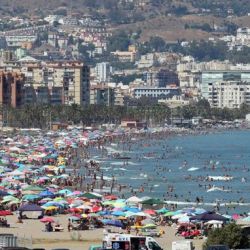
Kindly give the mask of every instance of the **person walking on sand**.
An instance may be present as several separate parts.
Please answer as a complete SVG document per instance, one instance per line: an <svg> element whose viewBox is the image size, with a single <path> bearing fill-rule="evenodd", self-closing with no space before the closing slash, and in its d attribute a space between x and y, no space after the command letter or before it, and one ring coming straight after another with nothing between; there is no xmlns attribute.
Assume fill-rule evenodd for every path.
<svg viewBox="0 0 250 250"><path fill-rule="evenodd" d="M68 232L72 231L71 230L72 226L70 219L68 219Z"/></svg>

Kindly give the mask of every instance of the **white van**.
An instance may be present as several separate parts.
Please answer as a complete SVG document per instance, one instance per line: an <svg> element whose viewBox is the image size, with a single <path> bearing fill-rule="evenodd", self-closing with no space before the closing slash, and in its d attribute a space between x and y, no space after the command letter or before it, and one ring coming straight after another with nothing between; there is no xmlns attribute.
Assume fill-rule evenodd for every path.
<svg viewBox="0 0 250 250"><path fill-rule="evenodd" d="M163 250L155 240L151 237L140 236L136 236L128 234L120 234L111 233L104 235L103 244L103 248L109 250L107 249L118 250Z"/></svg>

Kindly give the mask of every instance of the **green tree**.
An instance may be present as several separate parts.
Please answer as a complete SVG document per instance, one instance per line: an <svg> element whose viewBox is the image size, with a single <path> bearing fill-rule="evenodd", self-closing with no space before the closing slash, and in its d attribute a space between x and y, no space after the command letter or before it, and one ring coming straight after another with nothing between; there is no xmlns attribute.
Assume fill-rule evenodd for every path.
<svg viewBox="0 0 250 250"><path fill-rule="evenodd" d="M114 51L118 50L123 51L127 51L130 44L130 40L127 33L123 31L119 31L119 32L114 34L109 38L108 43L108 50L110 51Z"/></svg>
<svg viewBox="0 0 250 250"><path fill-rule="evenodd" d="M166 44L163 38L159 37L155 36L157 37L151 37L149 41L149 46L150 44L151 49L157 52L161 52L166 50Z"/></svg>
<svg viewBox="0 0 250 250"><path fill-rule="evenodd" d="M208 235L207 241L204 245L204 250L208 246L213 245L217 245L221 244L226 245L231 249L241 249L248 248L249 246L249 241L247 237L242 233L242 231L241 227L233 223L227 225L223 228L219 228L211 231Z"/></svg>

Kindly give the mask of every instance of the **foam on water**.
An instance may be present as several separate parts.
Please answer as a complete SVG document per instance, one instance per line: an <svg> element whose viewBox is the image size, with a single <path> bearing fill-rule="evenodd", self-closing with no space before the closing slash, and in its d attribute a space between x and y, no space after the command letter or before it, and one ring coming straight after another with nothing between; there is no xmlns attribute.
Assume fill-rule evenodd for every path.
<svg viewBox="0 0 250 250"><path fill-rule="evenodd" d="M195 171L200 169L196 167L192 167L187 170L188 171Z"/></svg>
<svg viewBox="0 0 250 250"><path fill-rule="evenodd" d="M219 191L226 192L230 192L230 190L227 190L220 187L213 186L213 187L207 190L207 192Z"/></svg>
<svg viewBox="0 0 250 250"><path fill-rule="evenodd" d="M110 165L119 166L125 165L125 163L123 162L111 162Z"/></svg>
<svg viewBox="0 0 250 250"><path fill-rule="evenodd" d="M147 156L142 157L145 159L155 159L155 157Z"/></svg>

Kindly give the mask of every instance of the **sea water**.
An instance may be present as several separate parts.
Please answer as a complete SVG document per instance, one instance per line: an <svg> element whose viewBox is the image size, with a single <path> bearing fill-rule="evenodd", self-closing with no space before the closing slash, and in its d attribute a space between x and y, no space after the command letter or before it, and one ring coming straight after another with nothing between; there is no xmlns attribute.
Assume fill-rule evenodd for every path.
<svg viewBox="0 0 250 250"><path fill-rule="evenodd" d="M129 188L124 191L125 196L131 196L130 191L139 190L140 186L144 188L144 193L135 193L139 196L148 196L178 202L178 204L191 205L195 204L198 198L205 204L213 206L219 203L222 207L226 203L232 203L232 207L236 206L236 211L250 211L248 204L250 200L250 131L226 131L207 134L178 136L162 139L152 139L136 140L131 143L119 144L112 144L112 151L109 146L108 151L118 152L132 158L128 161L109 159L101 163L106 176L114 176L119 183L127 185ZM242 206L238 206L239 201ZM169 191L173 188L172 192Z"/></svg>

